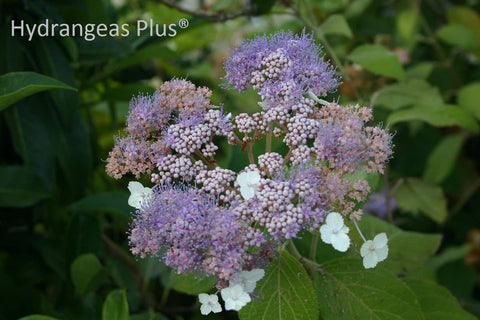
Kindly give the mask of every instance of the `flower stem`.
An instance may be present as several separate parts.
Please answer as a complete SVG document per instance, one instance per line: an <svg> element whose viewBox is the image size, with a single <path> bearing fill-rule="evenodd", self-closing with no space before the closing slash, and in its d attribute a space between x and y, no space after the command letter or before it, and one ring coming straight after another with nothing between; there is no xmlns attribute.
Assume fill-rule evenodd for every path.
<svg viewBox="0 0 480 320"><path fill-rule="evenodd" d="M273 125L270 125L270 128L266 136L266 147L265 152L267 153L271 152L272 137L273 129Z"/></svg>
<svg viewBox="0 0 480 320"><path fill-rule="evenodd" d="M310 250L310 260L315 261L316 261L316 256L318 240L319 236L316 234L314 234L312 240Z"/></svg>

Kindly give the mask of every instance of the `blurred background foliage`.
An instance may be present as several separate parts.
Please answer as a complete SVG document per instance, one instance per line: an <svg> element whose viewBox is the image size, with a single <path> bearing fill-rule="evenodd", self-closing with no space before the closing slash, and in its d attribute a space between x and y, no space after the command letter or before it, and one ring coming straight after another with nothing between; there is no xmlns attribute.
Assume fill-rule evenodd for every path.
<svg viewBox="0 0 480 320"><path fill-rule="evenodd" d="M406 230L440 235L423 251L415 251L420 244L412 241L407 248L429 260L415 274L425 274L450 290L464 308L480 316L480 67L480 2L476 0L296 0L200 0L196 1L86 0L2 0L0 4L0 147L0 319L129 319L195 319L201 317L195 293L211 287L211 280L177 276L155 258L136 260L128 251L127 232L132 211L127 204L127 184L131 177L116 181L105 175L105 160L116 136L123 127L130 99L139 93L152 93L161 82L178 76L213 89L213 102L234 113L257 110L258 95L250 91L241 95L222 86L223 62L233 46L254 35L283 30L312 32L344 81L337 92L327 98L344 104L357 103L373 107L376 119L394 132L394 155L387 173L375 189L388 199L394 198L398 206L389 204L381 217ZM129 23L132 28L130 37L98 37L92 42L79 37L11 37L10 20L23 20L31 25L48 19L57 23ZM133 28L139 19L151 20L159 24L177 24L181 18L189 19L188 29L177 28L176 37L136 36ZM243 160L234 149L223 153L221 163L234 169L242 168ZM392 267L398 276L404 276L413 270ZM212 318L237 318L236 313L225 312ZM47 315L25 317L31 314Z"/></svg>

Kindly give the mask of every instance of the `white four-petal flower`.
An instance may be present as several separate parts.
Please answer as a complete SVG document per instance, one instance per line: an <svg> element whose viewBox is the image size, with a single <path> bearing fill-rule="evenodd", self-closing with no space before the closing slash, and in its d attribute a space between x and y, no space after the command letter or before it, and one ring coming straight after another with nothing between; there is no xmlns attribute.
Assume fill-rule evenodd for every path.
<svg viewBox="0 0 480 320"><path fill-rule="evenodd" d="M248 171L242 173L237 176L237 180L236 180L240 187L240 192L242 196L245 200L247 200L253 197L258 186L260 181L260 176L258 172L256 171Z"/></svg>
<svg viewBox="0 0 480 320"><path fill-rule="evenodd" d="M327 215L325 224L321 226L320 230L321 236L322 241L328 244L332 244L335 249L341 252L345 252L348 248L350 244L350 239L347 234L350 229L344 225L344 221L342 215L337 212L332 212Z"/></svg>
<svg viewBox="0 0 480 320"><path fill-rule="evenodd" d="M265 273L263 269L254 269L250 271L243 271L235 274L230 281L230 286L236 285L238 284L242 286L245 292L249 293L253 292L256 286L257 281L258 281L263 278L263 277Z"/></svg>
<svg viewBox="0 0 480 320"><path fill-rule="evenodd" d="M225 303L225 310L234 310L238 311L248 303L251 301L250 295L244 291L243 285L237 284L232 286L225 288L221 290L221 296Z"/></svg>
<svg viewBox="0 0 480 320"><path fill-rule="evenodd" d="M208 315L210 312L217 313L221 312L222 310L221 306L218 300L218 296L215 294L210 295L205 293L202 293L198 295L201 305L200 310L202 315Z"/></svg>
<svg viewBox="0 0 480 320"><path fill-rule="evenodd" d="M363 258L363 264L366 269L373 268L377 265L377 263L382 261L386 259L388 255L388 239L386 233L381 233L376 235L373 240L369 240L364 243L360 249L360 253Z"/></svg>
<svg viewBox="0 0 480 320"><path fill-rule="evenodd" d="M142 205L146 202L151 198L153 194L153 190L151 188L145 187L139 182L134 181L130 181L128 185L128 188L131 193L131 194L128 200L128 205L129 205L137 209L140 209Z"/></svg>

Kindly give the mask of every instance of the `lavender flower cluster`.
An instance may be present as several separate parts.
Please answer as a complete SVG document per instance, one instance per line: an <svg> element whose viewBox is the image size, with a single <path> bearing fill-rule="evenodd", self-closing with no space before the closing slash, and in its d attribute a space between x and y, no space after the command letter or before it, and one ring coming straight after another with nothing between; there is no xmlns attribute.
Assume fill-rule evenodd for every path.
<svg viewBox="0 0 480 320"><path fill-rule="evenodd" d="M218 276L218 289L226 288L230 280L241 272L262 268L274 257L276 249L283 241L296 237L302 231L315 231L325 224L326 215L334 210L356 220L363 213L355 208L357 203L365 200L370 190L367 180L351 178L359 171L383 173L385 164L391 155L391 136L383 128L367 125L373 117L370 108L326 103L318 98L336 89L339 83L332 67L319 56L320 52L311 35L281 32L269 37L259 37L241 44L226 61L226 83L241 91L252 88L260 94L259 111L252 114L243 113L233 116L210 104L210 89L195 86L189 81L176 79L163 83L153 96L140 96L132 100L125 135L117 139L108 159L106 170L115 179L131 173L137 178L147 174L154 186L148 196L139 201L129 237L132 252L137 255L156 254L165 247L164 262L181 273L195 271ZM239 172L220 167L215 158L222 138L232 145L242 145L250 164ZM256 156L253 152L253 143L265 139L266 152ZM288 151L284 154L272 151L272 141L283 143Z"/></svg>

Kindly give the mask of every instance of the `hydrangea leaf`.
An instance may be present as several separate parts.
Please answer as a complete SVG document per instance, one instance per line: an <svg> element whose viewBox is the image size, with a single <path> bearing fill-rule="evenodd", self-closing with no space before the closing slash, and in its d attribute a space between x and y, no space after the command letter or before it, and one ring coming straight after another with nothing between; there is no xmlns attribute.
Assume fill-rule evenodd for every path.
<svg viewBox="0 0 480 320"><path fill-rule="evenodd" d="M344 16L339 14L333 14L335 15L330 15L324 22L321 26L321 30L322 30L324 34L329 34L342 35L348 38L352 38L352 32Z"/></svg>
<svg viewBox="0 0 480 320"><path fill-rule="evenodd" d="M468 28L460 24L450 23L440 28L437 32L436 36L446 43L456 46L463 49L476 49L480 46L480 42L478 42L473 32Z"/></svg>
<svg viewBox="0 0 480 320"><path fill-rule="evenodd" d="M315 294L310 280L305 270L301 264L286 251L281 251L277 260L274 261L266 271L265 277L257 285L257 289L260 293L260 298L249 303L239 311L239 318L253 320L259 319L266 320L317 320L319 316Z"/></svg>
<svg viewBox="0 0 480 320"><path fill-rule="evenodd" d="M391 110L395 110L409 106L416 106L427 107L443 105L444 103L439 90L423 80L419 79L412 79L404 82L394 84L386 86L376 93L375 98L372 102L376 106L382 106L387 109Z"/></svg>
<svg viewBox="0 0 480 320"><path fill-rule="evenodd" d="M364 269L359 259L339 259L324 263L314 275L314 280L320 311L321 319L326 320L360 319L391 320L425 320L417 300L417 299L408 286L390 272L378 267L373 270Z"/></svg>
<svg viewBox="0 0 480 320"><path fill-rule="evenodd" d="M0 76L0 111L21 99L38 92L53 89L61 89L76 90L76 89L56 79L34 72L12 72Z"/></svg>
<svg viewBox="0 0 480 320"><path fill-rule="evenodd" d="M192 295L196 295L200 293L204 293L210 291L214 286L217 281L216 277L212 276L206 276L202 274L198 273L177 274L175 271L171 271L170 284L173 289L180 292Z"/></svg>
<svg viewBox="0 0 480 320"><path fill-rule="evenodd" d="M129 320L129 307L126 296L125 290L116 289L110 292L107 297L104 303L102 311L102 320Z"/></svg>
<svg viewBox="0 0 480 320"><path fill-rule="evenodd" d="M423 177L424 181L435 183L440 183L450 174L455 164L466 137L462 134L455 134L451 135L448 135L439 142L429 156L427 160L427 165Z"/></svg>
<svg viewBox="0 0 480 320"><path fill-rule="evenodd" d="M458 105L463 109L469 112L474 115L477 120L480 120L480 103L479 105L480 97L480 82L474 82L470 84L461 88L458 93Z"/></svg>
<svg viewBox="0 0 480 320"><path fill-rule="evenodd" d="M416 295L426 320L448 320L452 319L461 320L473 320L477 319L475 316L462 309L455 297L445 288L435 283L427 281L415 279L404 279L405 282Z"/></svg>
<svg viewBox="0 0 480 320"><path fill-rule="evenodd" d="M27 207L33 205L42 199L49 197L50 195L41 178L37 175L33 169L27 167L17 166L4 166L0 168L0 192L0 207Z"/></svg>
<svg viewBox="0 0 480 320"><path fill-rule="evenodd" d="M361 229L367 239L373 239L374 236L382 232L387 232L389 252L386 260L379 263L379 266L383 267L398 275L403 275L407 273L415 272L424 266L428 260L439 248L441 241L441 235L437 234L427 234L415 232L404 231L378 218L368 215L363 215L359 223Z"/></svg>
<svg viewBox="0 0 480 320"><path fill-rule="evenodd" d="M400 80L404 80L406 77L405 73L395 53L392 52L380 45L374 45L366 44L356 48L349 54L348 59L360 65L368 71L381 75L394 78Z"/></svg>
<svg viewBox="0 0 480 320"><path fill-rule="evenodd" d="M479 126L475 119L468 113L458 106L452 105L438 105L430 107L415 106L411 108L400 110L393 113L388 117L387 122L391 125L396 123L414 120L418 120L426 122L433 126L438 127L459 126L475 133L479 133Z"/></svg>
<svg viewBox="0 0 480 320"><path fill-rule="evenodd" d="M79 295L83 295L94 288L98 284L100 280L104 275L104 269L97 257L93 254L82 254L75 259L72 263L70 267L70 272L73 283L76 291Z"/></svg>
<svg viewBox="0 0 480 320"><path fill-rule="evenodd" d="M399 186L396 190L394 195L400 208L406 211L419 211L439 223L445 220L447 216L447 203L445 197L441 188L437 186L416 178L406 178Z"/></svg>

